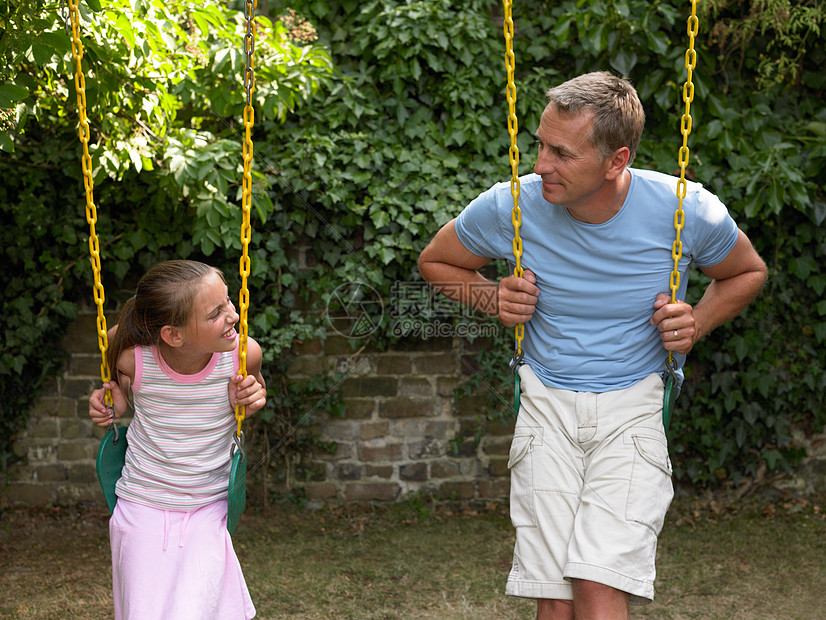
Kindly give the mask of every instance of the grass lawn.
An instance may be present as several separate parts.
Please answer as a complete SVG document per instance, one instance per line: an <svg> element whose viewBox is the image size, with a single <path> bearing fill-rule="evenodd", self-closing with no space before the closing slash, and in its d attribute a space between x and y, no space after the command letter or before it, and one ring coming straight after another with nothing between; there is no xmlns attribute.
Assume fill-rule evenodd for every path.
<svg viewBox="0 0 826 620"><path fill-rule="evenodd" d="M260 619L461 619L488 620L531 619L534 615L534 601L504 597L503 590L511 559L513 532L502 505L479 510L436 509L417 501L387 508L333 507L312 512L289 509L247 510L234 540ZM682 497L673 505L659 542L657 598L650 606L632 609L632 617L664 619L826 619L826 498L750 501L725 508L708 501ZM111 619L111 575L106 512L84 508L6 508L0 515L0 618L43 619Z"/></svg>

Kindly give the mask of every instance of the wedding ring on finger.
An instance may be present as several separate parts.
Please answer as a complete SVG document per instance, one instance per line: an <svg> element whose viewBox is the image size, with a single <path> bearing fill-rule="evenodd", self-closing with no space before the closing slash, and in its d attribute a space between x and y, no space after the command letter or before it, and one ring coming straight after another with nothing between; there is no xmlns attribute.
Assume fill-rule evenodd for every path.
<svg viewBox="0 0 826 620"><path fill-rule="evenodd" d="M674 340L677 340L678 338L678 330L675 329L674 332Z"/></svg>

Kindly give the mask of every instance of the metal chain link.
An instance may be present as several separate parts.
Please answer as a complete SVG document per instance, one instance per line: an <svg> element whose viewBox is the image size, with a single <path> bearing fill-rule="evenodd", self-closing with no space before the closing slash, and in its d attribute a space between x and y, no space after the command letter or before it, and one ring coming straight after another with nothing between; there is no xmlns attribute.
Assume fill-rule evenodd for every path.
<svg viewBox="0 0 826 620"><path fill-rule="evenodd" d="M687 31L689 38L689 46L685 55L685 66L687 70L687 77L683 87L683 98L685 110L681 118L681 132L683 139L678 155L680 170L680 178L677 184L678 207L674 215L675 240L672 245L672 257L674 264L670 279L671 303L676 303L681 277L679 270L679 262L682 256L681 232L684 226L684 219L683 200L686 196L687 186L685 175L689 160L688 138L692 129L692 118L690 114L690 109L694 96L693 72L696 66L697 55L694 47L695 39L699 30L699 21L696 14L697 0L691 0L691 14L687 21ZM669 352L668 365L672 368L675 364L673 352Z"/></svg>
<svg viewBox="0 0 826 620"><path fill-rule="evenodd" d="M105 299L104 289L101 279L101 267L99 239L96 233L97 214L94 202L93 189L92 163L88 147L90 133L86 110L85 78L82 68L83 49L79 34L79 21L78 0L68 0L71 29L71 42L72 52L75 62L75 73L74 78L77 96L79 115L78 135L82 146L82 166L86 200L86 218L89 225L90 233L88 242L94 281L93 295L97 309L97 326L98 344L101 355L100 375L104 384L112 379L106 356L108 348L107 325L103 307ZM108 389L105 394L105 404L109 407L113 407L113 399L111 393Z"/></svg>
<svg viewBox="0 0 826 620"><path fill-rule="evenodd" d="M515 56L513 50L514 26L512 15L512 0L503 0L504 12L504 22L503 26L506 45L506 57L507 79L506 92L509 110L508 121L508 130L510 137L509 157L511 169L511 193L513 197L512 222L514 230L513 247L513 252L515 260L514 276L521 278L524 272L521 262L523 250L520 232L522 222L521 217L521 209L519 205L520 189L520 182L518 174L519 152L517 144L518 122L515 108L516 98L516 88L514 79L515 65ZM520 323L515 326L515 346L513 364L514 368L521 361L523 354L521 346L524 335L524 325Z"/></svg>
<svg viewBox="0 0 826 620"><path fill-rule="evenodd" d="M249 254L249 246L251 238L251 208L253 143L251 133L254 122L254 110L252 106L252 93L254 89L254 50L256 29L255 18L255 8L258 0L245 0L246 33L244 39L244 46L246 61L244 76L244 86L246 93L246 103L243 113L245 136L243 144L242 214L241 238L242 244L242 254L239 266L239 271L241 278L241 287L239 295L239 373L245 377L247 373L247 364L248 317L249 301L248 278L251 271L251 262ZM245 417L245 405L237 405L235 412L237 424L237 437L242 438L242 423Z"/></svg>

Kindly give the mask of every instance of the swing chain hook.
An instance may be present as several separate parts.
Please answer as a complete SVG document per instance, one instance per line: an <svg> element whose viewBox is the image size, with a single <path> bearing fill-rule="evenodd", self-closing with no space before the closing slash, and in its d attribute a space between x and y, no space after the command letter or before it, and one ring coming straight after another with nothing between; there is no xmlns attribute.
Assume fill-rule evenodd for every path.
<svg viewBox="0 0 826 620"><path fill-rule="evenodd" d="M524 351L519 346L515 347L513 358L510 360L509 366L513 374L516 375L518 371L518 368L522 363L524 356Z"/></svg>
<svg viewBox="0 0 826 620"><path fill-rule="evenodd" d="M233 445L231 446L230 455L231 459L234 455L236 449L240 451L241 455L241 461L246 460L246 452L244 446L245 440L243 430L238 434L233 434Z"/></svg>
<svg viewBox="0 0 826 620"><path fill-rule="evenodd" d="M60 7L61 18L63 19L65 31L67 36L71 36L70 18L69 13L67 9L67 0L61 0L61 9Z"/></svg>
<svg viewBox="0 0 826 620"><path fill-rule="evenodd" d="M115 420L115 413L114 409L112 405L107 405L106 410L111 413L110 418L109 430L110 428L113 432L114 436L113 441L112 440L113 445L117 445L119 441L119 433L118 426Z"/></svg>

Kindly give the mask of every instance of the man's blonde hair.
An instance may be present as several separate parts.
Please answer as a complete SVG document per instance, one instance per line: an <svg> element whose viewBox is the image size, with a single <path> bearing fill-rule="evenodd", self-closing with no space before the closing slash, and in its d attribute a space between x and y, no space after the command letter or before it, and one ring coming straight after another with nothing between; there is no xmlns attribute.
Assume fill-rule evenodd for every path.
<svg viewBox="0 0 826 620"><path fill-rule="evenodd" d="M634 160L645 123L645 116L643 108L636 91L630 82L606 71L589 73L576 77L548 90L546 94L549 104L554 106L560 113L573 116L585 111L593 114L593 128L590 138L591 144L600 151L606 159L621 147L627 147L630 152L628 166Z"/></svg>

